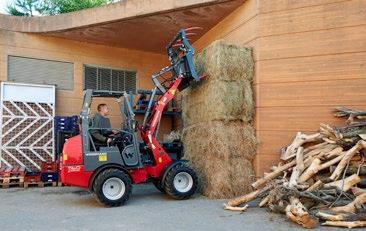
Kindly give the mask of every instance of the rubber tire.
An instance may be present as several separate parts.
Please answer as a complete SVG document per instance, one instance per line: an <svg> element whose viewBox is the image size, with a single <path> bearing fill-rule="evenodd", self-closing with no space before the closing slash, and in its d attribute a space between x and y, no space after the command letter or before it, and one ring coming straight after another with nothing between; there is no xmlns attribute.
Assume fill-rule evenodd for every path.
<svg viewBox="0 0 366 231"><path fill-rule="evenodd" d="M188 199L194 195L198 187L198 178L196 172L185 163L180 163L171 168L168 172L165 178L164 183L164 189L167 194L171 197L175 199L181 200ZM175 176L181 172L185 172L192 176L193 182L192 188L188 191L189 192L182 193L176 190L173 183L174 179Z"/></svg>
<svg viewBox="0 0 366 231"><path fill-rule="evenodd" d="M132 191L132 186L130 177L124 172L120 170L116 169L107 169L103 171L95 178L95 179L93 183L93 193L99 203L106 206L110 207L114 207L124 205L129 198ZM125 193L120 199L116 200L112 200L108 199L104 196L102 188L104 183L107 179L112 178L112 177L116 177L120 179L124 182L125 186Z"/></svg>
<svg viewBox="0 0 366 231"><path fill-rule="evenodd" d="M161 192L165 194L166 193L163 186L162 185L160 181L161 180L153 180L153 183L156 188L157 189Z"/></svg>

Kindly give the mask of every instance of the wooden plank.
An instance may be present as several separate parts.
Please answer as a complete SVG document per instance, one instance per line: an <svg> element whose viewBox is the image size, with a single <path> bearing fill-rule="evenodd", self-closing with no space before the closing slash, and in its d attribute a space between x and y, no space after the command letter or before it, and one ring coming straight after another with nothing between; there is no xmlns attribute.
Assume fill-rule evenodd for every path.
<svg viewBox="0 0 366 231"><path fill-rule="evenodd" d="M242 45L244 45L257 37L258 19L258 17L254 17L248 21L244 24L235 29L228 34L225 35L221 38L231 43Z"/></svg>
<svg viewBox="0 0 366 231"><path fill-rule="evenodd" d="M274 59L309 56L334 54L366 51L366 25L361 26L349 27L316 31L312 31L300 33L279 35L279 36L262 37L258 39L258 59L261 60Z"/></svg>
<svg viewBox="0 0 366 231"><path fill-rule="evenodd" d="M318 30L322 30L330 28L352 26L358 25L366 23L366 10L362 10L366 8L366 1L362 0L354 0L352 1L347 1L323 5L316 5L312 7L298 8L293 10L277 11L270 13L259 15L260 21L258 25L258 36L267 36L271 35L291 33Z"/></svg>
<svg viewBox="0 0 366 231"><path fill-rule="evenodd" d="M366 79L354 79L350 80L336 80L324 81L302 82L259 84L255 85L256 103L257 107L267 107L280 106L284 107L289 106L306 106L310 107L319 106L327 106L331 107L343 105L348 106L354 106L365 105L366 91L365 92L366 84Z"/></svg>
<svg viewBox="0 0 366 231"><path fill-rule="evenodd" d="M258 139L257 155L280 155L280 149L290 144L296 134L296 132L290 131L258 131L257 129L256 133L257 141Z"/></svg>
<svg viewBox="0 0 366 231"><path fill-rule="evenodd" d="M198 52L211 43L216 40L231 36L232 33L239 33L249 37L255 35L244 31L248 30L247 29L246 25L249 21L253 21L253 17L255 17L258 12L257 9L259 0L248 0L241 6L234 11L220 22L208 32L200 38L193 44L195 48Z"/></svg>
<svg viewBox="0 0 366 231"><path fill-rule="evenodd" d="M255 172L257 177L262 177L265 172L269 172L271 166L276 165L278 164L280 156L278 155L259 155L257 154L254 161L256 162L254 164L255 168Z"/></svg>
<svg viewBox="0 0 366 231"><path fill-rule="evenodd" d="M73 60L81 57L88 58L98 59L99 61L108 60L107 64L111 64L112 62L119 63L125 63L130 68L138 64L146 63L146 65L153 63L167 63L165 55L155 53L108 46L94 44L47 36L34 34L28 34L8 31L6 32L0 32L0 39L4 33L5 40L4 42L0 42L0 44L7 44L8 47L36 49L41 52L54 52L60 54L70 55Z"/></svg>
<svg viewBox="0 0 366 231"><path fill-rule="evenodd" d="M327 123L336 126L345 126L345 119L337 118L333 116L333 111L334 107L324 106L311 106L309 107L269 107L257 108L256 112L257 130L274 131L291 131L295 132L300 131L318 131L320 123ZM355 107L358 109L366 110L366 104Z"/></svg>
<svg viewBox="0 0 366 231"><path fill-rule="evenodd" d="M348 1L346 0L260 0L259 8L259 12L261 13L277 11L290 10L290 9L303 8L311 6L322 5L335 3L339 2Z"/></svg>
<svg viewBox="0 0 366 231"><path fill-rule="evenodd" d="M80 98L66 98L56 97L56 114L59 115L71 114L75 115L80 114L80 111L82 103L82 99Z"/></svg>
<svg viewBox="0 0 366 231"><path fill-rule="evenodd" d="M255 70L257 78L256 78L255 83L271 83L288 82L307 81L330 80L359 79L366 79L366 52L361 52L359 53L330 55L295 58L275 60L265 60L257 62Z"/></svg>

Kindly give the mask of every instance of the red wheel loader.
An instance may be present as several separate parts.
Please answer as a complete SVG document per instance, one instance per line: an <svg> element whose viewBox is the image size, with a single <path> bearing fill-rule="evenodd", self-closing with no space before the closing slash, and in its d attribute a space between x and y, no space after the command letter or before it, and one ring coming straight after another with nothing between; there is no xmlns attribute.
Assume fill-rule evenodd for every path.
<svg viewBox="0 0 366 231"><path fill-rule="evenodd" d="M62 183L71 186L76 186L89 189L100 203L109 206L119 206L124 204L129 198L133 184L140 184L152 181L159 190L176 199L188 199L195 193L198 183L197 175L185 160L179 159L173 160L166 149L159 143L156 137L157 129L164 109L173 98L177 91L181 91L193 83L200 81L193 63L194 50L186 36L193 33L186 32L197 28L181 29L167 46L167 53L171 64L152 76L152 80L155 86L151 93L150 99L142 125L137 124L127 92L117 92L93 90L88 89L84 93L84 98L80 116L81 126L81 134L67 140L64 145L60 165ZM111 97L116 98L120 105L123 122L115 137L109 145L95 142L90 134L93 129L104 129L102 128L94 128L90 116L90 105L94 97ZM142 139L141 143L137 139L138 131ZM159 93L161 94L155 102L154 97Z"/></svg>

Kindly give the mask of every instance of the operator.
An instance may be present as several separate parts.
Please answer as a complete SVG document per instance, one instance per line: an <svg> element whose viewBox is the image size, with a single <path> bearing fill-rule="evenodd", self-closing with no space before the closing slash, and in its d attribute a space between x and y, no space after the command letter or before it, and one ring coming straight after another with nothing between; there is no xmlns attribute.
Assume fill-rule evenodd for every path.
<svg viewBox="0 0 366 231"><path fill-rule="evenodd" d="M93 119L92 128L96 128L90 131L91 134L94 140L100 143L109 145L112 141L111 135L112 137L114 133L115 135L117 131L112 130L110 120L107 116L109 115L109 109L107 105L108 104L102 103L97 106L97 111L94 116Z"/></svg>

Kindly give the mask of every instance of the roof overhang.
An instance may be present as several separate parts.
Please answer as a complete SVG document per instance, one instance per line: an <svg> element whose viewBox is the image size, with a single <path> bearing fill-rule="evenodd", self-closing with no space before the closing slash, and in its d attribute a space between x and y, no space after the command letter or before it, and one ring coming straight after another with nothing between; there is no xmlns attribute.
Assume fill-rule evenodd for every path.
<svg viewBox="0 0 366 231"><path fill-rule="evenodd" d="M50 36L59 37L74 40L99 44L161 53L165 51L165 46L179 29L195 26L202 27L204 30L198 31L197 36L191 38L192 42L196 41L200 37L235 9L242 4L245 0L123 0L123 1L102 7L89 9L71 13L54 16L38 17L17 17L5 15L0 15L0 29L21 32L42 34Z"/></svg>

